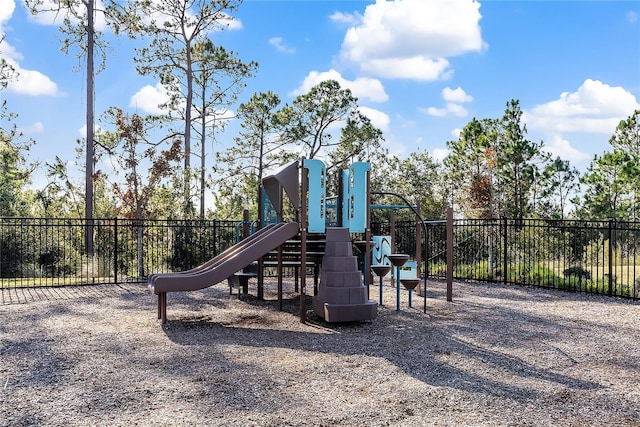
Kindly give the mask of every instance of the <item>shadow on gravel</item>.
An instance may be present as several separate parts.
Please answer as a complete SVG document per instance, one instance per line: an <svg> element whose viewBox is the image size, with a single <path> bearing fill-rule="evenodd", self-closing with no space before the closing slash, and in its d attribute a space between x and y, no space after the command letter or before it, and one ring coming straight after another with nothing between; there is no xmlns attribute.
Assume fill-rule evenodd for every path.
<svg viewBox="0 0 640 427"><path fill-rule="evenodd" d="M309 311L307 326L316 330L306 332L267 328L270 320L252 311L251 306L265 303L252 300L247 302L247 312L232 322L216 321L206 315L170 321L162 328L169 339L180 346L207 346L202 351L215 352L217 346L228 345L262 348L280 348L345 356L358 354L374 358L384 358L418 380L436 387L452 387L469 392L530 402L541 397L535 388L518 385L528 381L503 382L491 379L490 370L497 370L535 382L549 382L573 390L594 390L604 388L599 383L583 380L532 364L517 356L493 348L495 343L489 342L480 344L473 342L474 328L495 327L497 316L504 319L504 325L509 324L511 312L505 308L494 314L490 325L482 325L483 321L469 324L469 319L435 315L430 318L417 311L392 312L389 308L380 308L379 319L386 317L381 321L329 324ZM553 335L553 331L564 326L555 321L533 316L522 317L519 312L520 320L507 326L511 328L521 328L523 335L530 336L529 325L537 325L535 329L545 331L542 335L537 331L536 339L544 340ZM295 316L298 300L285 300L285 310ZM465 360L484 367L482 375L465 368ZM510 343L500 341L500 332L496 331L495 341L503 346ZM475 311L482 315L490 308L476 307ZM248 323L262 325L258 328L245 327ZM176 355L178 359L168 365L180 364L180 357ZM515 342L511 346L517 347L519 343Z"/></svg>

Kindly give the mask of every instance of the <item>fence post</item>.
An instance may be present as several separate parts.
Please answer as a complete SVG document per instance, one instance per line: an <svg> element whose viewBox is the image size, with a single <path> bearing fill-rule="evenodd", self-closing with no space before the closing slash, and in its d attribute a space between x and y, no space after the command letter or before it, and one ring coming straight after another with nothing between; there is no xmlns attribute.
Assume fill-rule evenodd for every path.
<svg viewBox="0 0 640 427"><path fill-rule="evenodd" d="M608 295L611 296L613 292L613 231L615 219L609 219L608 230L608 242L609 240L608 249Z"/></svg>
<svg viewBox="0 0 640 427"><path fill-rule="evenodd" d="M114 220L114 278L115 284L118 284L118 221L117 216Z"/></svg>
<svg viewBox="0 0 640 427"><path fill-rule="evenodd" d="M508 249L507 245L508 227L508 222L506 217L502 217L503 227L503 283L506 284L508 283Z"/></svg>
<svg viewBox="0 0 640 427"><path fill-rule="evenodd" d="M452 207L447 207L447 229L446 248L447 270L446 276L447 288L447 301L452 302L452 293L453 271L453 239L454 235L453 224L453 211ZM426 293L425 296L426 299Z"/></svg>

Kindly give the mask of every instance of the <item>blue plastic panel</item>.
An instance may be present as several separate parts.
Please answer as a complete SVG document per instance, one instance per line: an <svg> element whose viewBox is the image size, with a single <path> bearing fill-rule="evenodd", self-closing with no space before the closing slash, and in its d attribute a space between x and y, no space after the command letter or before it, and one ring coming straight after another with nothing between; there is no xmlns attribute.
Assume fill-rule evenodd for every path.
<svg viewBox="0 0 640 427"><path fill-rule="evenodd" d="M372 236L372 240L374 244L372 251L372 265L391 265L388 257L391 253L391 236L387 235L388 236ZM390 272L384 277L391 277L391 272Z"/></svg>
<svg viewBox="0 0 640 427"><path fill-rule="evenodd" d="M304 159L304 166L308 171L308 209L307 213L308 217L308 231L312 233L324 233L326 225L325 215L326 213L326 166L321 160L313 159Z"/></svg>
<svg viewBox="0 0 640 427"><path fill-rule="evenodd" d="M400 267L400 279L413 279L417 278L417 262L413 260L408 260L404 265Z"/></svg>
<svg viewBox="0 0 640 427"><path fill-rule="evenodd" d="M349 204L349 170L342 170L342 219L341 226L347 228L349 227L349 221L350 215Z"/></svg>
<svg viewBox="0 0 640 427"><path fill-rule="evenodd" d="M349 171L349 220L348 227L351 233L360 233L365 232L366 226L367 213L369 208L367 194L367 174L371 165L367 162L356 162L351 164Z"/></svg>

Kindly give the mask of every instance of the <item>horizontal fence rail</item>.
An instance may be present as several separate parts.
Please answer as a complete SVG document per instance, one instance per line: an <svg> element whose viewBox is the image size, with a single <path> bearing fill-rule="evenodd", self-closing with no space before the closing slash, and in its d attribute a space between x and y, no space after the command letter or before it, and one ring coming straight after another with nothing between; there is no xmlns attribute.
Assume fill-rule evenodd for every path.
<svg viewBox="0 0 640 427"><path fill-rule="evenodd" d="M95 251L92 256L86 253L85 232L90 224L83 219L29 218L0 218L0 288L143 282L149 274L185 270L203 263L239 241L244 222L212 220L155 220L95 219L91 221ZM453 277L458 280L465 280L506 283L640 299L640 222L523 219L503 219L461 219L453 221ZM372 235L392 235L394 252L408 254L413 260L420 260L420 269L431 279L444 279L446 275L446 247L447 225L445 221L410 221L386 222L371 223Z"/></svg>

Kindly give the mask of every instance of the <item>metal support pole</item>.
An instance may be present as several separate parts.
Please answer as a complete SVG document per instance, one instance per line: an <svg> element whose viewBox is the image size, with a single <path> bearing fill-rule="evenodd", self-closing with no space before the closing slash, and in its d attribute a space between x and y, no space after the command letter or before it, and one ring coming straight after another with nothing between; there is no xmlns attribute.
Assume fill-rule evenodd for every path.
<svg viewBox="0 0 640 427"><path fill-rule="evenodd" d="M400 266L396 266L396 279L397 284L396 288L397 304L396 311L400 311Z"/></svg>

